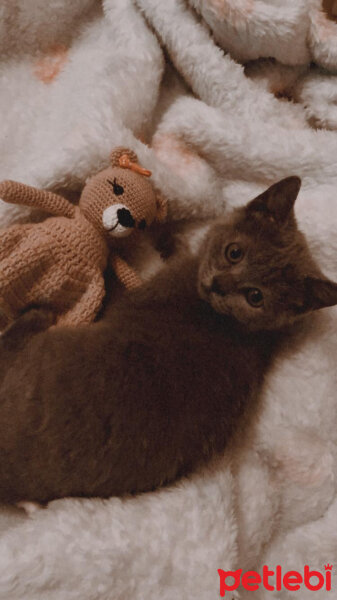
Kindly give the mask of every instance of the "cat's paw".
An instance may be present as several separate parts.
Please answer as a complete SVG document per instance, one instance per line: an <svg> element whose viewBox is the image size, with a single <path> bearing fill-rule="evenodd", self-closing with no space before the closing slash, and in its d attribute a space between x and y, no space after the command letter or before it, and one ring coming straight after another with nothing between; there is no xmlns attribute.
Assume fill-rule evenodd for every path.
<svg viewBox="0 0 337 600"><path fill-rule="evenodd" d="M12 351L16 351L20 349L30 337L48 329L55 321L55 317L52 311L48 309L39 309L33 308L24 313L4 330L0 338L0 346L3 350Z"/></svg>
<svg viewBox="0 0 337 600"><path fill-rule="evenodd" d="M1 336L1 332L5 330L8 326L8 320L6 316L0 311L0 334Z"/></svg>
<svg viewBox="0 0 337 600"><path fill-rule="evenodd" d="M46 505L43 505L39 503L31 501L21 501L16 503L17 508L24 510L24 511L28 517L30 517L42 509L46 509Z"/></svg>

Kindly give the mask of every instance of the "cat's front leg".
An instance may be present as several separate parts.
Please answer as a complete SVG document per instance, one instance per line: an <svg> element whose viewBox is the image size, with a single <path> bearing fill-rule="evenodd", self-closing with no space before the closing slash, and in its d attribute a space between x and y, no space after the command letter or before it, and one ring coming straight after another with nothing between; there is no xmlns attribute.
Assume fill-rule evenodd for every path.
<svg viewBox="0 0 337 600"><path fill-rule="evenodd" d="M6 328L0 336L0 362L5 358L6 353L15 353L19 351L33 335L35 335L49 328L54 323L55 319L53 312L51 310L42 308L40 309L32 308L23 314Z"/></svg>

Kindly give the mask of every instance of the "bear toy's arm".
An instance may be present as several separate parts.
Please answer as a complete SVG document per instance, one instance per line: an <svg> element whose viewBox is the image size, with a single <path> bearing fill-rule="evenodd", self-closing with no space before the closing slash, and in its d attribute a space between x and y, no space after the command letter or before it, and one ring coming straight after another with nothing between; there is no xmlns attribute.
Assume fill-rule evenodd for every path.
<svg viewBox="0 0 337 600"><path fill-rule="evenodd" d="M16 204L21 204L23 205L41 209L55 216L63 216L71 218L74 214L75 210L71 203L64 198L52 192L32 187L18 182L8 180L0 183L0 198L6 202Z"/></svg>
<svg viewBox="0 0 337 600"><path fill-rule="evenodd" d="M127 262L117 255L113 255L111 259L111 263L117 277L121 282L127 289L131 289L137 287L142 284L142 281L135 271L127 264Z"/></svg>
<svg viewBox="0 0 337 600"><path fill-rule="evenodd" d="M97 315L101 307L105 293L105 285L103 275L99 273L95 273L86 290L75 305L67 312L58 318L56 325L67 326L75 326L92 323Z"/></svg>

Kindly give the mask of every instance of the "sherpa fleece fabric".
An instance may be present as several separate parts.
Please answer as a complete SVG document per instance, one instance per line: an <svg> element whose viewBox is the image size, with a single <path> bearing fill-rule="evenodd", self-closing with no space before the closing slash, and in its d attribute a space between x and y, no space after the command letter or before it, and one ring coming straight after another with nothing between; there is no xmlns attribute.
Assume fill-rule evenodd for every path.
<svg viewBox="0 0 337 600"><path fill-rule="evenodd" d="M82 0L48 2L41 0L2 0L0 8L0 157L0 177L71 194L79 191L88 176L106 166L111 149L118 144L133 148L169 201L171 220L222 215L232 206L243 204L276 180L296 173L303 181L295 213L325 274L337 279L337 28L335 2L316 0ZM219 598L219 570L261 570L264 564L302 572L305 564L322 572L326 563L337 565L337 417L336 404L337 310L332 308L314 316L278 359L266 381L260 413L235 454L227 452L220 464L166 489L134 498L105 500L59 500L28 518L22 511L2 507L0 515L0 600L15 600L211 600ZM37 218L26 210L0 203L1 225ZM298 600L336 598L337 582L333 574L333 592L301 590L296 592ZM262 588L254 593L238 588L232 598L266 600L276 596ZM292 593L284 589L278 599L292 599Z"/></svg>

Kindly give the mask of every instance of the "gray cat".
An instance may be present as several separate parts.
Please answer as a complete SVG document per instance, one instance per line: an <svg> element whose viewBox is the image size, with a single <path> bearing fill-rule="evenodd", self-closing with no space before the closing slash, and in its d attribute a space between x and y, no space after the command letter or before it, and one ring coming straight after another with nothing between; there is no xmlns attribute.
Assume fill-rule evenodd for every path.
<svg viewBox="0 0 337 600"><path fill-rule="evenodd" d="M256 397L280 341L290 324L312 311L337 303L337 284L324 277L312 258L304 237L297 228L293 207L301 183L297 177L290 177L274 185L243 208L237 209L227 218L219 220L211 227L198 256L185 255L169 261L162 271L149 282L108 306L102 319L97 323L75 329L51 328L48 310L33 310L25 314L5 332L0 341L0 500L9 502L28 501L44 502L67 496L103 497L149 491L189 473L223 450Z"/></svg>

